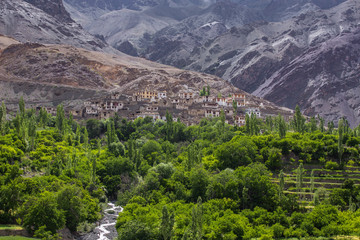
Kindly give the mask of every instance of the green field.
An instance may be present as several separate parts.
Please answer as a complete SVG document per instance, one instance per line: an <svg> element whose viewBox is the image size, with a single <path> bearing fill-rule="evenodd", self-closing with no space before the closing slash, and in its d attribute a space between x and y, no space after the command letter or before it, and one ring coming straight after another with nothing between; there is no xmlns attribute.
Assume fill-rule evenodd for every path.
<svg viewBox="0 0 360 240"><path fill-rule="evenodd" d="M0 224L0 230L20 230L24 229L22 227L18 225L13 225L7 224L3 225L5 224Z"/></svg>
<svg viewBox="0 0 360 240"><path fill-rule="evenodd" d="M0 237L0 240L36 240L36 238L31 238L19 236L2 236L4 237Z"/></svg>

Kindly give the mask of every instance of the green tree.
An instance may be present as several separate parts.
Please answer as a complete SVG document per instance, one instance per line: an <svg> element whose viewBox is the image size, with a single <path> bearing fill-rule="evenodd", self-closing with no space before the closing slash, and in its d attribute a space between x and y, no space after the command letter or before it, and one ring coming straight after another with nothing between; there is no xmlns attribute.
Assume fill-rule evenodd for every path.
<svg viewBox="0 0 360 240"><path fill-rule="evenodd" d="M342 159L344 150L343 141L344 124L343 120L341 119L338 124L338 151L339 163L341 167L342 165Z"/></svg>
<svg viewBox="0 0 360 240"><path fill-rule="evenodd" d="M300 110L300 107L297 105L295 109L295 113L293 121L294 123L294 130L297 132L303 133L305 129L305 119L302 114Z"/></svg>
<svg viewBox="0 0 360 240"><path fill-rule="evenodd" d="M311 132L315 132L317 129L317 121L315 117L311 117L310 122L310 128Z"/></svg>
<svg viewBox="0 0 360 240"><path fill-rule="evenodd" d="M286 135L286 130L287 132L286 125L284 118L279 114L277 118L277 125L280 138L284 138Z"/></svg>
<svg viewBox="0 0 360 240"><path fill-rule="evenodd" d="M203 235L203 213L202 200L200 196L197 201L197 205L192 208L192 219L190 225L191 237L190 239L198 240L202 239Z"/></svg>
<svg viewBox="0 0 360 240"><path fill-rule="evenodd" d="M25 103L22 95L19 101L19 110L22 118L26 117L25 116Z"/></svg>
<svg viewBox="0 0 360 240"><path fill-rule="evenodd" d="M303 165L301 162L300 164L296 171L296 186L297 192L300 192L302 190L303 184L303 178L304 170Z"/></svg>
<svg viewBox="0 0 360 240"><path fill-rule="evenodd" d="M171 114L167 111L166 112L166 123L165 127L166 133L166 140L171 141L172 141L173 135L173 129L174 131L173 127L174 123L173 125L173 118Z"/></svg>
<svg viewBox="0 0 360 240"><path fill-rule="evenodd" d="M49 118L48 115L47 111L42 107L39 112L39 118L40 126L44 128L47 126Z"/></svg>
<svg viewBox="0 0 360 240"><path fill-rule="evenodd" d="M107 134L107 140L108 148L110 148L110 145L118 140L116 135L114 122L113 119L109 119L111 120L107 123L107 131L106 136Z"/></svg>
<svg viewBox="0 0 360 240"><path fill-rule="evenodd" d="M321 117L319 116L321 115L318 115L319 125L319 129L322 133L323 132L325 131L324 127L325 123L324 119Z"/></svg>
<svg viewBox="0 0 360 240"><path fill-rule="evenodd" d="M23 212L23 224L27 231L32 233L37 230L42 226L46 226L46 230L52 232L50 233L55 233L57 230L62 228L65 224L65 217L64 212L58 209L58 205L54 194L50 192L45 191L37 197L34 196L29 198L24 204L22 212Z"/></svg>
<svg viewBox="0 0 360 240"><path fill-rule="evenodd" d="M250 122L250 118L248 114L245 114L245 132L250 135L250 127L251 123Z"/></svg>
<svg viewBox="0 0 360 240"><path fill-rule="evenodd" d="M329 121L328 124L328 132L329 134L333 134L334 126L334 122L333 121Z"/></svg>
<svg viewBox="0 0 360 240"><path fill-rule="evenodd" d="M266 123L266 125L269 131L272 132L274 127L274 122L272 116L267 116L265 121Z"/></svg>
<svg viewBox="0 0 360 240"><path fill-rule="evenodd" d="M83 141L85 149L89 148L88 147L89 136L88 133L86 126L84 129L83 137Z"/></svg>
<svg viewBox="0 0 360 240"><path fill-rule="evenodd" d="M56 126L58 130L61 134L63 134L65 133L66 127L65 114L64 109L62 104L61 104L57 106L56 119Z"/></svg>
<svg viewBox="0 0 360 240"><path fill-rule="evenodd" d="M310 182L310 192L313 193L314 193L315 188L314 181L314 170L311 171Z"/></svg>
<svg viewBox="0 0 360 240"><path fill-rule="evenodd" d="M149 240L153 239L153 235L151 229L144 223L136 220L132 220L125 223L125 224L119 231L118 240L136 240L149 239Z"/></svg>
<svg viewBox="0 0 360 240"><path fill-rule="evenodd" d="M284 174L283 170L281 170L279 176L279 186L280 190L279 193L281 197L283 194L283 193L285 186Z"/></svg>
<svg viewBox="0 0 360 240"><path fill-rule="evenodd" d="M82 201L82 192L80 188L76 186L72 185L73 186L66 186L58 193L57 200L58 208L62 210L64 212L66 225L71 231L76 231L77 226L82 222L85 220L86 213Z"/></svg>
<svg viewBox="0 0 360 240"><path fill-rule="evenodd" d="M195 200L200 197L205 198L206 192L207 187L209 183L209 178L207 173L205 169L201 168L193 168L190 173L190 179L189 177L191 189L191 196L193 200Z"/></svg>
<svg viewBox="0 0 360 240"><path fill-rule="evenodd" d="M216 149L214 155L219 160L220 164L220 169L224 169L229 168L235 169L239 166L247 165L252 162L252 159L255 159L256 155L257 147L250 138L246 137L236 137L229 142L225 142Z"/></svg>
<svg viewBox="0 0 360 240"><path fill-rule="evenodd" d="M160 232L164 240L170 240L172 236L173 232L174 222L175 222L174 218L174 214L169 214L168 210L166 205L164 205L162 211L162 217L160 227Z"/></svg>
<svg viewBox="0 0 360 240"><path fill-rule="evenodd" d="M250 120L250 135L257 135L259 132L259 130L257 118L255 114L253 113L251 113Z"/></svg>
<svg viewBox="0 0 360 240"><path fill-rule="evenodd" d="M4 102L3 100L0 110L0 134L3 135L5 134L6 130L5 128L6 124L6 120L7 112L6 107Z"/></svg>

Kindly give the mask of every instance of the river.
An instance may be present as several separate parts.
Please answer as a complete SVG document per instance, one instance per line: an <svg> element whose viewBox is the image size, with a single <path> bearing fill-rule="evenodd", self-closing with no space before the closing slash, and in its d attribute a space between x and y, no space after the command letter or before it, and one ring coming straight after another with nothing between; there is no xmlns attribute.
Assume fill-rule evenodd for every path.
<svg viewBox="0 0 360 240"><path fill-rule="evenodd" d="M100 225L97 227L91 232L81 237L81 240L112 240L117 237L117 232L115 227L116 221L117 218L119 213L122 212L123 208L119 206L117 206L113 203L108 203L109 208L105 210L103 219L100 221Z"/></svg>

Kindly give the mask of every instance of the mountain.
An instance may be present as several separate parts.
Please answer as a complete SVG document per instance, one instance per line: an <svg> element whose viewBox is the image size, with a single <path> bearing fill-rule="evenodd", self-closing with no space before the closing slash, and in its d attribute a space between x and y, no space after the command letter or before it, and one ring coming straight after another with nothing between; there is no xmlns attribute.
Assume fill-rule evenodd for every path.
<svg viewBox="0 0 360 240"><path fill-rule="evenodd" d="M64 4L67 10L75 20L79 23L89 32L95 35L100 35L112 46L126 53L132 53L131 50L139 47L143 44L139 41L143 36L151 35L164 28L175 24L182 20L200 13L204 7L206 7L213 1L209 0L174 0L170 1L158 0L113 1L115 0L89 1L64 0ZM131 55L138 55L135 49L135 53Z"/></svg>
<svg viewBox="0 0 360 240"><path fill-rule="evenodd" d="M46 13L52 16L58 20L64 22L68 23L73 21L70 16L70 15L66 10L62 2L62 0L54 0L50 1L46 0L25 0L25 1L42 10Z"/></svg>
<svg viewBox="0 0 360 240"><path fill-rule="evenodd" d="M344 115L348 120L352 127L360 124L360 52L360 28L353 33L344 33L315 47L311 48L296 58L286 66L282 68L275 73L253 93L262 97L281 105L293 108L299 103L307 115L314 115L318 113L323 113L326 118L330 120L335 120Z"/></svg>
<svg viewBox="0 0 360 240"><path fill-rule="evenodd" d="M360 15L360 2L353 0L349 0L333 8L322 10L310 11L282 22L273 22L261 21L250 23L240 27L235 26L229 29L220 22L213 24L209 23L197 28L181 28L181 22L174 27L168 27L148 38L148 47L142 54L148 59L185 69L189 69L213 74L229 81L234 85L248 92L258 93L257 89L276 73L280 69L288 66L290 62L304 52L323 43L335 38L342 34L355 31L359 27ZM323 116L329 116L328 120L334 119L329 108L318 108L314 111L308 111L307 107L314 99L305 99L301 101L291 102L280 101L276 103L284 106L293 108L296 104L300 104L301 108L312 114L319 114ZM294 91L275 92L280 96L290 96L295 91L302 91L294 85ZM275 99L267 97L271 95L259 95L271 100Z"/></svg>
<svg viewBox="0 0 360 240"><path fill-rule="evenodd" d="M92 51L65 45L44 45L36 43L19 43L1 35L0 40L1 51L0 60L0 84L2 91L0 91L0 99L6 99L6 105L12 109L16 109L19 98L23 96L26 102L31 106L54 106L60 103L64 103L67 109L82 109L86 100L91 99L105 99L111 94L115 92L121 95L127 110L122 112L126 116L136 114L142 105L138 102L129 99L136 93L144 90L161 91L167 93L168 99L164 102L164 106L154 103L158 108L167 109L187 121L198 121L206 115L200 115L192 118L188 116L188 111L192 109L203 111L202 103L196 103L183 109L175 108L171 101L179 98L179 93L189 91L197 95L203 87L209 86L214 97L220 94L227 96L231 93L238 93L245 94L248 105L260 107L263 114L276 114L281 113L287 115L292 114L289 109L281 108L265 100L255 97L240 90L220 78L205 74L182 70L152 62L139 58L115 55ZM144 103L149 106L150 103Z"/></svg>
<svg viewBox="0 0 360 240"><path fill-rule="evenodd" d="M115 52L113 48L109 47L106 42L89 34L78 24L73 21L63 5L61 0L52 1L46 0L0 0L0 34L10 36L22 42L36 42L46 44L67 44L92 50Z"/></svg>

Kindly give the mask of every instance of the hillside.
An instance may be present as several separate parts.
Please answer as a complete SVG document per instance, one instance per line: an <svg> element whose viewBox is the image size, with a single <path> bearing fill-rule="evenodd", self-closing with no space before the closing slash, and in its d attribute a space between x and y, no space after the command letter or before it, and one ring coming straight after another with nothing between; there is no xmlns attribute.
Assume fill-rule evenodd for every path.
<svg viewBox="0 0 360 240"><path fill-rule="evenodd" d="M184 69L198 71L216 75L230 82L235 86L252 93L257 94L268 79L274 78L285 68L292 67L291 62L304 52L308 52L315 47L320 48L322 44L346 33L355 31L359 28L360 4L355 0L336 0L332 1L312 0L287 0L259 1L234 0L213 2L199 12L194 12L187 17L175 19L169 10L165 20L159 24L159 16L151 15L151 20L142 14L163 5L159 3L144 6L140 9L130 9L125 6L121 11L126 12L131 12L131 18L127 13L119 14L122 18L117 18L116 10L109 10L105 15L92 8L85 8L91 3L87 1L83 2L83 6L75 5L70 2L66 5L76 8L78 12L87 10L100 13L87 28L90 32L102 34L109 43L127 54L142 56L150 60ZM316 99L322 103L322 98L313 97L309 98L300 85L293 84L291 91L277 91L273 93L258 95L272 100L279 99L277 103L283 106L293 108L297 103L306 114L315 115L319 114L329 121L335 119L334 114L335 108L325 107L310 107ZM355 104L349 104L349 108L341 113L348 118L353 126L359 123L356 119L357 109L352 107ZM325 66L331 65L330 59L326 58L322 65L317 66L325 77L333 75ZM129 19L136 19L139 24L135 26L125 24L120 27L109 23L124 22L124 15ZM351 97L347 102L357 102L357 98ZM338 81L347 81L346 78L338 77ZM338 61L346 61L344 54ZM136 34L130 34L132 29L136 29ZM323 79L331 84L332 79ZM342 76L341 70L338 71L337 76ZM336 94L328 97L336 99ZM300 97L292 98L293 93ZM142 19L148 24L143 26ZM145 30L146 34L139 39Z"/></svg>
<svg viewBox="0 0 360 240"><path fill-rule="evenodd" d="M90 99L105 99L115 93L122 96L122 104L126 104L128 111L122 112L127 116L138 112L140 106L154 105L159 108L177 113L176 115L184 117L190 120L198 121L205 116L202 103L198 103L196 97L203 88L209 86L212 98L222 95L226 97L230 94L237 93L246 95L246 105L250 107L261 107L261 111L265 114L291 114L290 110L280 108L273 104L260 98L254 97L234 87L229 83L220 78L205 74L182 70L148 61L144 59L127 56L111 55L98 52L93 52L82 49L64 45L44 45L32 43L10 45L1 52L0 59L0 71L2 90L0 94L0 98L4 99L15 107L20 97L24 95L25 101L33 106L47 105L51 107L62 102L70 109L81 110L84 106L84 101ZM146 90L157 92L166 92L167 98L164 102L151 103L149 100L140 102L130 100L136 93ZM193 98L185 102L174 104L182 93L191 93ZM192 109L197 109L201 112L195 117L188 116L187 112ZM1 42L10 42L8 38L2 37ZM220 111L220 107L216 105L213 110ZM160 114L165 116L165 111Z"/></svg>
<svg viewBox="0 0 360 240"><path fill-rule="evenodd" d="M311 48L299 56L286 66L276 72L254 92L255 95L263 97L278 104L292 108L297 104L300 104L308 115L315 115L320 112L329 120L335 120L344 115L352 126L356 126L360 124L360 101L359 97L360 83L360 29L352 33L345 33L318 46ZM291 94L282 94L287 92L291 92ZM298 91L291 91L296 88Z"/></svg>

